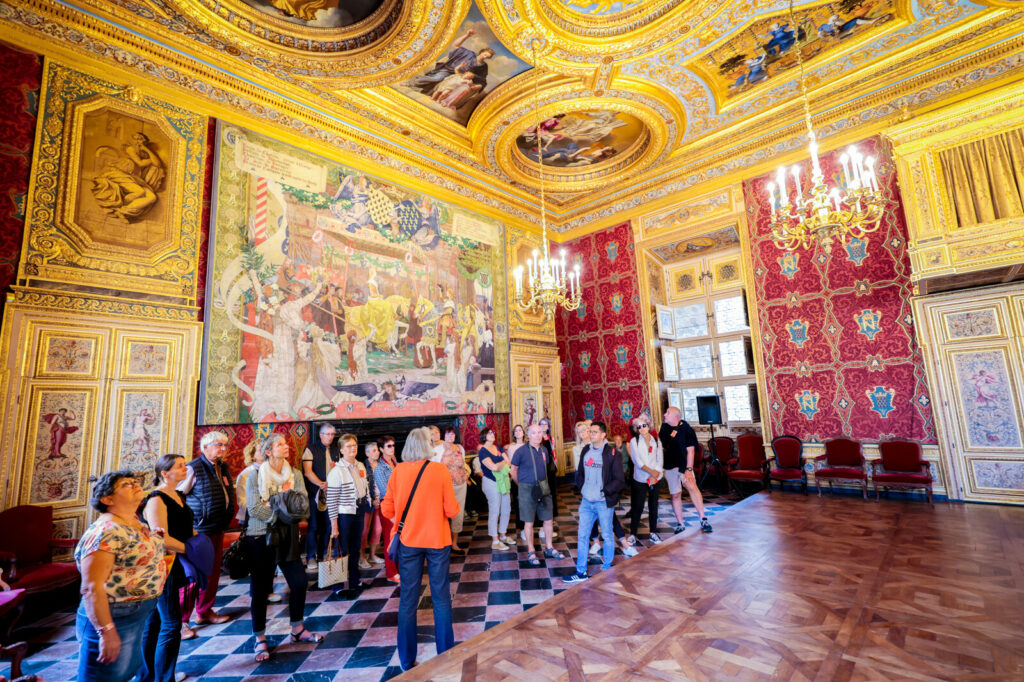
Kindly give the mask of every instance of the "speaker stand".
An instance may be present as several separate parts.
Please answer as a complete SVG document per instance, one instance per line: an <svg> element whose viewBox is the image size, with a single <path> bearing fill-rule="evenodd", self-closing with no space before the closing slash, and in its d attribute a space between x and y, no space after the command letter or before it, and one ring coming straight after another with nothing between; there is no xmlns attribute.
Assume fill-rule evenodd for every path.
<svg viewBox="0 0 1024 682"><path fill-rule="evenodd" d="M715 424L709 424L711 431L711 437L708 448L710 455L708 464L698 484L698 488L703 491L704 489L704 483L713 468L716 470L716 479L728 481L727 470L725 466L718 457L716 450L713 445ZM721 489L721 485L719 485L719 492Z"/></svg>

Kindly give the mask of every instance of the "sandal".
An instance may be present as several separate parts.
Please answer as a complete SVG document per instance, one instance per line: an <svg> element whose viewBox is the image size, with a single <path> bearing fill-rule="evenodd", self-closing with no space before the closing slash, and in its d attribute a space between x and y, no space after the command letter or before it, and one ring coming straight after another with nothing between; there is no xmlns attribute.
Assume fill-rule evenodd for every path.
<svg viewBox="0 0 1024 682"><path fill-rule="evenodd" d="M537 557L536 552L530 552L527 558L527 562L532 566L537 567L541 566L541 563Z"/></svg>
<svg viewBox="0 0 1024 682"><path fill-rule="evenodd" d="M265 640L257 640L254 649L254 660L257 662L267 662L270 658L270 654L268 642Z"/></svg>
<svg viewBox="0 0 1024 682"><path fill-rule="evenodd" d="M303 625L302 628L298 633L290 633L291 642L294 643L302 642L319 643L323 640L323 636L319 634L310 632Z"/></svg>
<svg viewBox="0 0 1024 682"><path fill-rule="evenodd" d="M557 550L553 548L549 548L544 550L544 557L559 560L566 559L566 555Z"/></svg>
<svg viewBox="0 0 1024 682"><path fill-rule="evenodd" d="M197 637L197 632L187 624L182 624L181 629L181 639L182 641L194 639Z"/></svg>

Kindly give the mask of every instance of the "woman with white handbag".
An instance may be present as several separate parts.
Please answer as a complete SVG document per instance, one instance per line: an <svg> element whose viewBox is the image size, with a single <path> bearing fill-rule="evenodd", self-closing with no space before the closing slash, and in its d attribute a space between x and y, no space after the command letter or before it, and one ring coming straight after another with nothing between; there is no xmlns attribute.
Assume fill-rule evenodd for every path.
<svg viewBox="0 0 1024 682"><path fill-rule="evenodd" d="M342 458L327 475L327 501L332 543L337 543L343 556L347 557L348 589L339 592L346 599L356 599L361 589L359 563L361 552L363 518L372 508L369 496L369 488L366 469L357 459L358 443L354 434L343 434L340 439Z"/></svg>

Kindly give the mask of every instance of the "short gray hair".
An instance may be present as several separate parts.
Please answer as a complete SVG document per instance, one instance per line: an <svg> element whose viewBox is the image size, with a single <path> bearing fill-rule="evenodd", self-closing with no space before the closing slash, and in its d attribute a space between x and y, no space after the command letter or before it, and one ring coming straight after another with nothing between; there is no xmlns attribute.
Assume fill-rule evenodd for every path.
<svg viewBox="0 0 1024 682"><path fill-rule="evenodd" d="M377 441L373 440L364 444L364 454L368 455L371 450L375 448L379 450Z"/></svg>
<svg viewBox="0 0 1024 682"><path fill-rule="evenodd" d="M430 442L430 431L429 427L419 427L411 431L408 435L402 450L401 456L402 462L411 462L428 460L432 457L433 451Z"/></svg>
<svg viewBox="0 0 1024 682"><path fill-rule="evenodd" d="M284 439L284 435L280 433L272 433L261 441L258 447L259 453L268 461L270 457L270 452L276 442Z"/></svg>
<svg viewBox="0 0 1024 682"><path fill-rule="evenodd" d="M202 452L205 448L215 442L221 442L228 443L228 436L222 431L218 430L214 430L208 432L202 436L199 447Z"/></svg>

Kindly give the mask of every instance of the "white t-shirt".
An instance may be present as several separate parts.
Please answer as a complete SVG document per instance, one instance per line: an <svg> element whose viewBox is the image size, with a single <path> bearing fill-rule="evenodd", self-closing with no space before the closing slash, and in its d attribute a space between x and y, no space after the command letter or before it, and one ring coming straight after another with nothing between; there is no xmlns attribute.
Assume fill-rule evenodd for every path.
<svg viewBox="0 0 1024 682"><path fill-rule="evenodd" d="M630 455L634 466L633 470L634 480L641 483L646 483L651 474L643 470L643 466L654 469L663 474L664 470L662 446L658 437L652 434L650 444L645 443L641 435L632 439L629 444Z"/></svg>

